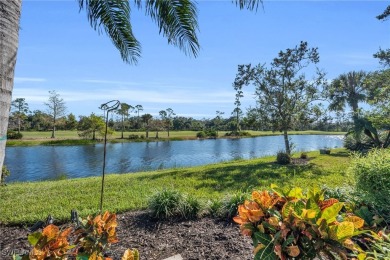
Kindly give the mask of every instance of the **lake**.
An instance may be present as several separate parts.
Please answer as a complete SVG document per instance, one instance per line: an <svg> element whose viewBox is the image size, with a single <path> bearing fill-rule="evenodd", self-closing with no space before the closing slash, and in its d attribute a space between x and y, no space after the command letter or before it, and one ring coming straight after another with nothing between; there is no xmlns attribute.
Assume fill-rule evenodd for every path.
<svg viewBox="0 0 390 260"><path fill-rule="evenodd" d="M145 171L167 168L184 167L210 164L237 159L246 159L274 155L279 151L284 149L284 141L283 136L268 136L264 137L233 139L214 139L179 141L135 142L127 143L107 143L106 173L121 173ZM7 178L7 182L24 181L33 181L94 176L101 176L104 144L94 144L96 145L72 146L42 146L20 147L6 147L5 163L12 174ZM295 145L295 151L309 151L327 147L331 148L342 147L344 135L290 135L291 140Z"/></svg>

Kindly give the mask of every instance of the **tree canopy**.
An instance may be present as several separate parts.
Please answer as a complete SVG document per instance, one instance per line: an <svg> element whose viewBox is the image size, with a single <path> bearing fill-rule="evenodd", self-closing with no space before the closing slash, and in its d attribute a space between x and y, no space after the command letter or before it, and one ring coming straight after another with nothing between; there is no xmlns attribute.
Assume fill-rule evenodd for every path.
<svg viewBox="0 0 390 260"><path fill-rule="evenodd" d="M263 120L272 124L274 130L282 131L284 135L286 153L291 154L291 145L289 141L287 131L291 129L301 117L310 115L311 108L310 104L319 98L318 91L318 86L324 85L324 73L317 69L315 74L311 80L307 79L304 73L304 69L319 62L319 54L317 48L309 48L307 42L301 42L300 44L291 49L279 52L278 57L274 58L269 67L264 64L259 64L253 68L251 64L247 65L239 65L237 74L234 83L237 89L245 85L254 85L256 88L255 94L257 98L257 108L258 116L263 118Z"/></svg>

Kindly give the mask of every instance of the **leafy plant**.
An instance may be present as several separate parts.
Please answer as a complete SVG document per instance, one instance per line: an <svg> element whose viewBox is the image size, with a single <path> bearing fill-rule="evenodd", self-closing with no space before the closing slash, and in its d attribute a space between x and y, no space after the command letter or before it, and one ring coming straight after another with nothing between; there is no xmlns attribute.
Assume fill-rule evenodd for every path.
<svg viewBox="0 0 390 260"><path fill-rule="evenodd" d="M277 153L277 157L276 159L277 163L283 165L290 164L291 160L291 156L286 152L284 151L280 151L278 152Z"/></svg>
<svg viewBox="0 0 390 260"><path fill-rule="evenodd" d="M366 251L367 256L366 260L389 260L390 258L390 239L389 235L386 235L384 231L380 231L377 237L374 237L374 242L371 247L368 251Z"/></svg>
<svg viewBox="0 0 390 260"><path fill-rule="evenodd" d="M50 224L44 228L42 232L37 232L33 233L28 236L28 240L33 247L30 253L30 259L38 260L51 259L61 259L67 255L70 249L75 247L68 242L68 237L72 231L72 227L68 228L61 232L57 226Z"/></svg>
<svg viewBox="0 0 390 260"><path fill-rule="evenodd" d="M76 251L78 256L92 257L92 259L104 257L104 253L113 243L117 243L118 241L116 234L117 221L116 220L116 214L110 214L109 212L105 212L103 215L99 214L95 217L89 216L84 220L81 221L81 226L75 231L78 236L76 240L77 245Z"/></svg>
<svg viewBox="0 0 390 260"><path fill-rule="evenodd" d="M240 225L241 234L251 236L255 250L255 259L314 259L322 253L332 257L334 253L346 260L348 249L359 253L359 259L364 259L365 255L361 248L353 242L351 238L366 231L361 231L365 221L349 212L341 214L344 203L333 198L325 199L323 190L313 189L304 195L301 188L296 187L286 191L280 189L275 185L271 185L272 192L265 190L260 192L255 190L252 194L252 200L247 200L237 208L239 213L233 220Z"/></svg>
<svg viewBox="0 0 390 260"><path fill-rule="evenodd" d="M62 231L60 231L59 227L52 224L45 227L42 232L36 232L29 235L28 240L33 247L29 254L21 256L14 255L14 260L19 260L30 259L37 260L60 259L68 259L68 257L73 256L77 259L82 260L86 259L103 260L113 260L104 255L108 248L114 243L118 242L116 235L116 215L106 212L102 215L100 214L94 217L88 216L86 220L81 220L76 229L69 227ZM127 249L123 255L122 260L139 260L139 252L135 249ZM68 241L68 237L76 234L77 238L74 245Z"/></svg>
<svg viewBox="0 0 390 260"><path fill-rule="evenodd" d="M390 150L386 149L374 149L367 153L367 155L355 154L351 162L348 172L354 174L356 183L356 190L365 201L385 217L385 219L390 220Z"/></svg>

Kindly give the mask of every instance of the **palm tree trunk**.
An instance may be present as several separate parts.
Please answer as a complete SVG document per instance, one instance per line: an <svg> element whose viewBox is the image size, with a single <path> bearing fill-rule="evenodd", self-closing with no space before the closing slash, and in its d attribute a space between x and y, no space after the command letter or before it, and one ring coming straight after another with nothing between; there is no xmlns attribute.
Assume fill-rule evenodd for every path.
<svg viewBox="0 0 390 260"><path fill-rule="evenodd" d="M21 0L0 0L0 180L2 173L1 169L3 165L5 156L6 136L8 126L9 112L11 104L14 79L14 72L16 63L19 38L19 30L21 6Z"/></svg>

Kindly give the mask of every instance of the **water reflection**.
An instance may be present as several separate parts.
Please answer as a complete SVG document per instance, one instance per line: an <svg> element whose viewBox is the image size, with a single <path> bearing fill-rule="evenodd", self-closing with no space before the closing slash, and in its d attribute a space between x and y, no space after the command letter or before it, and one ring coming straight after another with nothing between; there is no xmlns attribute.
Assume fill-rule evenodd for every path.
<svg viewBox="0 0 390 260"><path fill-rule="evenodd" d="M163 168L195 166L236 159L246 159L276 154L277 151L284 149L283 136L269 136L265 137L234 139L219 139L188 141L150 142L128 143L108 143L107 150L106 173L120 173L142 171ZM84 177L89 176L97 176L102 173L103 148L102 144L82 146L46 146L24 147L7 147L5 163L10 170L12 175L6 181L33 181L51 179ZM290 138L295 145L297 151L317 150L324 147L341 147L343 136L297 135Z"/></svg>

